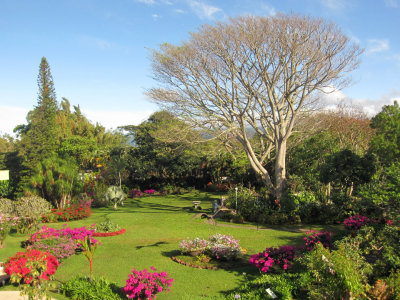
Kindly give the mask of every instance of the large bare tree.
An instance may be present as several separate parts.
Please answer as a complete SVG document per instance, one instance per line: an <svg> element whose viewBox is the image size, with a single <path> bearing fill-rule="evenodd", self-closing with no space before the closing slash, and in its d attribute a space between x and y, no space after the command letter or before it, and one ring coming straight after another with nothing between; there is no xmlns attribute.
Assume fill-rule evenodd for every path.
<svg viewBox="0 0 400 300"><path fill-rule="evenodd" d="M268 17L249 16L232 19L229 22L203 26L181 45L164 44L152 52L152 60L154 77L161 85L148 91L150 98L198 127L209 129L234 137L242 144L252 167L262 178L269 189L279 200L286 184L286 172L285 159L288 140L293 131L297 115L301 113L315 97L319 91L334 87L339 90L348 83L347 73L357 67L362 50L350 41L335 24L319 19L291 14ZM272 154L274 154L274 179L265 167L266 159ZM254 133L259 140L255 144Z"/></svg>

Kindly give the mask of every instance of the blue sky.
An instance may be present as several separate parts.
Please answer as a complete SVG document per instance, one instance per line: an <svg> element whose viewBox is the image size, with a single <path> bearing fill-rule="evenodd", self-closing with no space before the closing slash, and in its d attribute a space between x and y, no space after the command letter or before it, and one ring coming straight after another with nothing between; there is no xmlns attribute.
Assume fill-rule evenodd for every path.
<svg viewBox="0 0 400 300"><path fill-rule="evenodd" d="M229 0L224 1L210 0L41 0L0 0L0 133L10 133L17 124L25 123L26 113L37 104L37 75L41 57L45 56L50 65L58 98L65 97L74 105L80 104L82 112L91 120L100 123L110 129L120 125L137 124L146 119L153 112L157 110L157 106L146 99L143 91L157 84L152 78L150 50L165 42L177 44L189 38L189 34L205 23L223 22L232 17L249 14L268 16L278 13L295 13L325 18L338 24L349 37L365 49L360 66L352 75L354 82L350 87L327 96L327 101L334 103L341 99L360 105L370 114L379 111L381 106L400 98L400 0Z"/></svg>

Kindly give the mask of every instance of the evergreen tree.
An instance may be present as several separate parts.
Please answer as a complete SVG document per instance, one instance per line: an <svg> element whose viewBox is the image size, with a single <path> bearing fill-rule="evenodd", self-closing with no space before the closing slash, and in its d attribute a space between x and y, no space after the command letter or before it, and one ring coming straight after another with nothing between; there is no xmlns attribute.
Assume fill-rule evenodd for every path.
<svg viewBox="0 0 400 300"><path fill-rule="evenodd" d="M45 57L43 57L39 66L38 85L38 102L34 109L28 113L27 118L28 124L17 126L14 130L20 137L20 141L18 145L19 154L23 159L22 181L20 183L20 191L22 186L28 182L28 178L32 175L33 170L38 163L55 153L59 145L59 141L56 123L56 117L58 110L58 105L54 85L53 78L51 74L50 67Z"/></svg>

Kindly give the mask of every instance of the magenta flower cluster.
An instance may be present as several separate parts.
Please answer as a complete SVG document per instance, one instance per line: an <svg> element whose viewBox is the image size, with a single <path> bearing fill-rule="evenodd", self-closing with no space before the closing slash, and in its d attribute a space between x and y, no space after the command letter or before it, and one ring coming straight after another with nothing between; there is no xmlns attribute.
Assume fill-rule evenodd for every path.
<svg viewBox="0 0 400 300"><path fill-rule="evenodd" d="M311 230L306 233L308 235L302 239L305 241L305 249L309 251L313 249L315 244L322 243L322 245L326 248L331 248L332 246L332 239L331 237L333 233L332 232L324 231L317 231Z"/></svg>
<svg viewBox="0 0 400 300"><path fill-rule="evenodd" d="M279 266L285 270L292 266L292 262L296 256L296 248L293 246L281 246L278 248L268 248L262 252L251 256L250 263L254 265L258 268L264 273L268 272L269 269L275 265Z"/></svg>
<svg viewBox="0 0 400 300"><path fill-rule="evenodd" d="M143 192L140 192L142 191L135 189L133 189L129 191L129 196L132 198L141 197L143 196Z"/></svg>
<svg viewBox="0 0 400 300"><path fill-rule="evenodd" d="M129 299L147 299L151 300L155 298L157 294L163 291L169 292L173 281L173 279L168 277L167 272L159 272L161 273L153 272L148 272L146 268L142 271L139 271L134 268L126 281L126 285L123 289L123 291L128 298ZM156 271L156 270L152 265L151 270Z"/></svg>
<svg viewBox="0 0 400 300"><path fill-rule="evenodd" d="M144 193L150 195L154 194L155 192L155 190L153 189L147 189L149 190L145 190Z"/></svg>
<svg viewBox="0 0 400 300"><path fill-rule="evenodd" d="M344 221L343 223L345 228L351 230L357 230L359 229L370 222L370 220L368 217L357 214L358 215L352 216L351 216L345 220Z"/></svg>
<svg viewBox="0 0 400 300"><path fill-rule="evenodd" d="M75 254L75 251L77 243L73 240L68 237L64 236L49 236L48 238L36 240L33 244L28 246L27 249L34 249L49 253L56 257L59 262Z"/></svg>
<svg viewBox="0 0 400 300"><path fill-rule="evenodd" d="M87 229L85 226L80 228L73 228L65 227L66 225L61 229L56 229L44 226L37 232L32 235L29 240L30 243L33 244L40 240L55 236L56 237L67 237L75 242L75 248L80 248L79 240L85 240L86 236L89 236L92 244L96 244L97 240L93 238L94 229Z"/></svg>

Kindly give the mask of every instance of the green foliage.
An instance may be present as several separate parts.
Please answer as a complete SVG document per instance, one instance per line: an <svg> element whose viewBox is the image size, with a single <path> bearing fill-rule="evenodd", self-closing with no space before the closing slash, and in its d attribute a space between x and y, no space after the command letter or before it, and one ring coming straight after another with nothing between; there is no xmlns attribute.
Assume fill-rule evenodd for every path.
<svg viewBox="0 0 400 300"><path fill-rule="evenodd" d="M87 235L84 240L80 240L79 242L81 245L82 250L83 248L83 254L85 255L89 262L90 268L90 279L94 278L93 277L93 258L98 245L98 243L92 243L90 236Z"/></svg>
<svg viewBox="0 0 400 300"><path fill-rule="evenodd" d="M378 156L380 163L384 166L388 166L395 162L398 162L400 158L400 106L396 100L393 105L387 105L383 106L382 111L375 116L371 121L371 127L376 130L376 134L370 144L370 151Z"/></svg>
<svg viewBox="0 0 400 300"><path fill-rule="evenodd" d="M42 161L36 166L34 174L30 180L31 186L36 192L46 199L54 204L58 208L65 208L70 202L73 195L81 191L76 191L76 186L79 186L78 175L78 169L73 159L63 159L55 155Z"/></svg>
<svg viewBox="0 0 400 300"><path fill-rule="evenodd" d="M115 232L120 230L121 228L119 225L113 222L109 219L107 218L106 220L98 224L96 224L95 229L96 232Z"/></svg>
<svg viewBox="0 0 400 300"><path fill-rule="evenodd" d="M352 297L359 298L365 295L367 288L368 276L371 272L371 266L366 262L359 252L354 249L350 251L341 244L337 250L331 251L325 248L320 244L316 244L313 250L305 255L303 262L306 266L308 271L311 276L307 286L309 299L340 299L348 297Z"/></svg>
<svg viewBox="0 0 400 300"><path fill-rule="evenodd" d="M10 193L10 185L8 180L0 180L0 198L4 197L8 197Z"/></svg>
<svg viewBox="0 0 400 300"><path fill-rule="evenodd" d="M39 223L42 216L47 214L51 211L52 207L50 203L44 199L38 196L25 196L20 199L14 203L14 214L20 218L17 225L17 231L21 233L29 232L35 229Z"/></svg>
<svg viewBox="0 0 400 300"><path fill-rule="evenodd" d="M14 212L14 201L13 201L9 199L4 198L0 198L0 213L6 215L12 215Z"/></svg>
<svg viewBox="0 0 400 300"><path fill-rule="evenodd" d="M266 290L268 289L272 291L279 299L291 300L292 299L305 299L301 296L305 293L301 290L302 286L301 278L302 274L297 273L283 273L281 274L266 274L253 280L248 280L241 286L231 293L225 298L230 299L238 299L234 296L239 294L240 298L239 299L253 299L257 300L266 299L273 299Z"/></svg>
<svg viewBox="0 0 400 300"><path fill-rule="evenodd" d="M71 299L88 300L101 300L105 299L110 300L120 300L124 299L120 291L122 289L115 284L116 283L111 283L104 278L93 279L89 280L87 277L77 276L66 282L61 285L60 289L63 294Z"/></svg>
<svg viewBox="0 0 400 300"><path fill-rule="evenodd" d="M371 177L375 172L375 168L374 157L370 155L366 155L362 158L350 150L344 149L329 156L325 164L321 166L320 177L321 182L327 184L331 182L336 184L343 188L349 188L355 185L361 184L369 181Z"/></svg>
<svg viewBox="0 0 400 300"><path fill-rule="evenodd" d="M399 213L400 209L400 162L397 162L377 172L370 183L363 185L360 189L359 194L362 199L363 204L368 214L380 218L390 219L400 221L400 217Z"/></svg>
<svg viewBox="0 0 400 300"><path fill-rule="evenodd" d="M116 186L110 186L107 190L104 197L105 197L106 201L112 203L115 210L117 209L117 204L122 203L127 197L127 196L120 187Z"/></svg>

